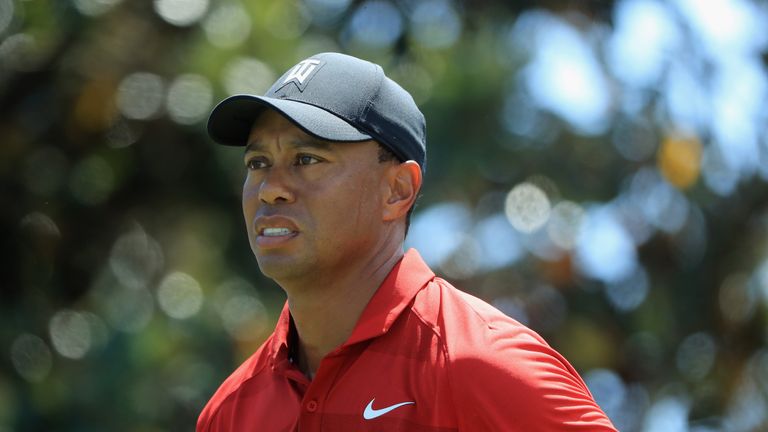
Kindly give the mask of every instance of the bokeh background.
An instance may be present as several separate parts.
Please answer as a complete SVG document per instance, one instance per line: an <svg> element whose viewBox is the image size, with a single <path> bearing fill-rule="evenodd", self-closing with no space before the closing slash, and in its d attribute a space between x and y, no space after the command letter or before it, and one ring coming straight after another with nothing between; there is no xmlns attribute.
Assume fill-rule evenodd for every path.
<svg viewBox="0 0 768 432"><path fill-rule="evenodd" d="M240 150L215 146L203 132L207 113L218 100L233 93L262 93L286 69L311 54L333 49L374 60L411 92L428 119L428 164L426 181L408 240L441 275L538 331L579 369L600 405L621 431L768 431L768 54L768 2L761 0L492 1L488 0L0 0L0 431L192 431L199 410L218 385L271 331L285 295L259 273L245 236L239 201L244 169Z"/></svg>

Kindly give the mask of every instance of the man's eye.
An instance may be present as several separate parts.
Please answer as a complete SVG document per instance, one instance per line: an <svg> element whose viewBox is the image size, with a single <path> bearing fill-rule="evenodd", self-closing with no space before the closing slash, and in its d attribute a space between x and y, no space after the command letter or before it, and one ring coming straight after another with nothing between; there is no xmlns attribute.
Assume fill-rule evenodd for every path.
<svg viewBox="0 0 768 432"><path fill-rule="evenodd" d="M255 170L264 168L268 165L265 163L267 162L262 159L258 158L253 158L246 161L246 167L250 170Z"/></svg>
<svg viewBox="0 0 768 432"><path fill-rule="evenodd" d="M297 158L297 164L300 165L309 165L314 164L319 162L319 159L313 156L307 155L299 155Z"/></svg>

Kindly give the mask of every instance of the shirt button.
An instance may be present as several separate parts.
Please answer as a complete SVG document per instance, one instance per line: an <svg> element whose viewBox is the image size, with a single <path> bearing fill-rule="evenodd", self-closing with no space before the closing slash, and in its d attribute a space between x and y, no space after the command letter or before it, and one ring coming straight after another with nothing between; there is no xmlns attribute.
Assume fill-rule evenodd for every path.
<svg viewBox="0 0 768 432"><path fill-rule="evenodd" d="M315 412L317 410L318 406L318 404L316 400L310 400L306 405L306 407L307 411L311 412Z"/></svg>

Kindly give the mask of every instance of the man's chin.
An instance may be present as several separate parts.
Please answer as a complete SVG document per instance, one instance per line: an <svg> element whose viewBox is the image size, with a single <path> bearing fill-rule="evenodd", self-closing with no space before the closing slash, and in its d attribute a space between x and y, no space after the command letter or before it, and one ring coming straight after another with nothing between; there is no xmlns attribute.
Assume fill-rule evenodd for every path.
<svg viewBox="0 0 768 432"><path fill-rule="evenodd" d="M269 255L257 255L256 258L260 270L265 276L278 282L281 280L294 279L306 273L307 267L306 262L293 255L267 254Z"/></svg>

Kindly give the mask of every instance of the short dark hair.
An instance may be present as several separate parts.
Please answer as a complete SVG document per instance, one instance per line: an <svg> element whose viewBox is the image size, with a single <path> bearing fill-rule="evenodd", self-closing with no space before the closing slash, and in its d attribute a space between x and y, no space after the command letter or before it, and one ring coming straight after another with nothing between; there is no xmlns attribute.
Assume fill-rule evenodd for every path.
<svg viewBox="0 0 768 432"><path fill-rule="evenodd" d="M378 155L378 159L379 163L394 162L400 163L405 162L397 156L388 148L380 143L377 143L379 147ZM406 216L406 220L405 235L407 235L409 229L411 216L416 205L415 201L411 207L410 207Z"/></svg>

